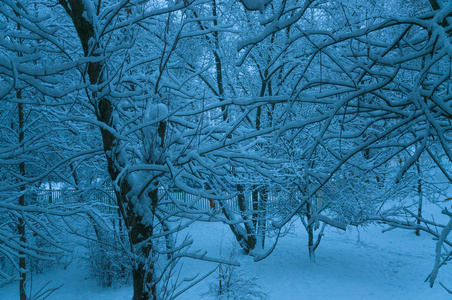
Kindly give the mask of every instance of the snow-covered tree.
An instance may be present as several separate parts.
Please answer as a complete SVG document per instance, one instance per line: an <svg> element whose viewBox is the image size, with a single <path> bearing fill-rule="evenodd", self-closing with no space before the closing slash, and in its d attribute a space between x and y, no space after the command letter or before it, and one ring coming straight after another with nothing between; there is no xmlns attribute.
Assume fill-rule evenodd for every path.
<svg viewBox="0 0 452 300"><path fill-rule="evenodd" d="M214 23L213 28L198 25L211 20L191 12L203 3L192 2L165 3L125 1L102 1L95 3L78 0L61 1L56 3L8 1L2 5L4 18L14 15L11 22L27 29L30 35L23 42L30 54L32 62L10 59L4 56L2 62L2 79L15 89L20 83L35 91L39 98L33 98L31 103L45 110L53 105L61 108L61 112L51 114L55 121L65 125L80 128L85 125L82 135L90 140L89 146L80 139L70 139L70 129L64 128L60 146L69 151L52 150L61 154L62 158L48 163L47 174L56 174L83 188L89 186L88 182L82 183L79 176L86 168L74 168L81 162L86 163L102 154L103 159L98 160L108 172L128 237L135 299L157 299L177 296L186 287L163 283L173 271L177 261L185 257L216 260L186 251L191 242L188 238L178 242L173 235L195 221L220 220L216 213L199 207L196 203L204 198L220 201L233 197L235 193L225 181L233 167L265 174L270 173L270 167L260 165L275 162L257 153L246 155L247 144L253 145L260 135L240 126L240 114L236 117L239 121L229 122L224 116L226 106L234 110L245 109L253 104L231 99L219 101L205 99L198 84L203 75L210 71L196 54L196 44L185 41L228 29ZM169 189L176 187L199 197L194 203L172 198ZM7 88L4 100L11 93ZM160 239L166 240L163 248ZM26 179L34 183L34 178ZM12 52L17 50L11 45Z"/></svg>
<svg viewBox="0 0 452 300"><path fill-rule="evenodd" d="M246 58L256 50L256 46L271 39L274 33L286 30L293 30L287 51L294 53L299 49L306 50L291 56L298 58L301 68L296 73L298 78L287 95L287 101L294 104L290 108L303 107L298 116L290 119L285 115L285 124L275 131L283 141L283 134L292 133L289 141L301 141L288 146L297 145L294 173L299 172L297 179L302 197L281 222L274 222L274 226L281 228L307 204L311 209L320 193L339 185L337 189L344 191L344 185L339 182L345 178L349 184L354 176L367 176L361 179L364 184L380 184L379 170L386 168L397 158L401 162L390 176L395 183L405 181L409 170L418 162L423 152L439 168L450 181L450 173L442 163L451 161L450 142L450 111L449 107L451 74L450 48L451 34L450 24L452 6L449 1L422 1L410 3L395 1L363 2L357 1L305 1L294 3L283 0L274 13L266 9L267 17L261 19L262 28L260 33L239 43L238 47ZM345 194L357 196L357 192L351 191Z"/></svg>
<svg viewBox="0 0 452 300"><path fill-rule="evenodd" d="M262 253L268 221L277 232L295 216L301 217L309 236L308 246L312 257L327 224L339 228L377 218L407 227L404 223L381 211L393 191L404 192L396 183L415 184L419 192L423 177L408 176L420 162L421 154L437 166L452 183L452 176L443 163L452 161L450 146L451 50L451 1L421 1L402 7L403 1L363 1L348 0L200 1L62 0L36 1L6 0L0 4L0 104L8 113L1 115L0 184L2 213L15 221L0 236L14 235L14 243L0 248L4 255L23 257L37 253L25 239L24 224L56 246L60 246L48 225L41 218L64 218L84 213L90 221L101 224L100 217L85 205L93 193L110 184L114 190L114 200L127 234L127 253L131 263L135 299L174 298L190 286L169 283L178 261L185 257L231 263L188 251L190 239L176 240L176 234L196 221L222 221L228 224L243 249L261 259L269 253ZM71 187L82 202L79 206L47 209L29 205L26 200L35 186L57 179ZM198 198L189 202L172 197L171 190L175 187ZM418 212L413 214L418 229L426 222ZM205 200L219 204L205 210L198 204ZM236 196L239 209L235 211L227 201ZM445 224L441 244L447 243L448 228ZM276 209L268 199L284 199ZM252 194L251 203L247 203L246 194ZM16 269L25 275L23 264ZM364 187L371 195L362 194Z"/></svg>

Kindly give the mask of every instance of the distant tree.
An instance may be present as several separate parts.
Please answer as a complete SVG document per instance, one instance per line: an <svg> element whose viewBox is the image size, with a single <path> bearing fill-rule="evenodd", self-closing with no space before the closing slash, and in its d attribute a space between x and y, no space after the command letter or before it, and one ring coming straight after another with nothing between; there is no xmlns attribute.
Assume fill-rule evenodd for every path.
<svg viewBox="0 0 452 300"><path fill-rule="evenodd" d="M340 191L343 187L339 180L343 172L348 172L347 179L353 177L352 173L367 176L359 179L367 185L373 181L375 185L382 184L376 180L381 169L396 158L402 160L395 172L390 175L396 183L405 181L409 170L418 162L424 152L452 184L450 173L444 165L444 161L451 162L450 141L450 110L447 104L450 98L451 64L449 55L451 34L451 14L449 2L425 1L407 4L399 1L362 2L352 1L304 1L300 3L282 0L275 12L263 11L269 15L261 22L262 28L260 33L239 42L238 47L247 58L261 44L271 39L274 33L290 29L294 32L285 50L300 62L300 71L296 72L298 79L287 94L286 101L292 103L291 110L299 106L297 117L289 118L285 114L284 125L275 130L282 142L285 134L291 133L289 143L279 142L290 150L296 144L298 152L295 161L299 167L291 168L298 176L301 198L280 222L272 222L279 229L301 211L306 214L304 207L315 208L314 202L321 192L337 184ZM445 226L444 235L449 234Z"/></svg>

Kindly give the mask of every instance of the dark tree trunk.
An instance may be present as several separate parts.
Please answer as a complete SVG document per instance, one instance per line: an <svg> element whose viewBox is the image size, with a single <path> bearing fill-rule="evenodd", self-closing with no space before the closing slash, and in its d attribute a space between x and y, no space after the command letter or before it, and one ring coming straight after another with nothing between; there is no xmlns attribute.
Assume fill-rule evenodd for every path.
<svg viewBox="0 0 452 300"><path fill-rule="evenodd" d="M257 228L258 221L259 215L258 211L259 209L259 193L256 186L253 187L252 196L252 211L253 211L252 215L252 219L254 227L255 228ZM256 232L257 234L257 229Z"/></svg>
<svg viewBox="0 0 452 300"><path fill-rule="evenodd" d="M259 211L258 230L260 236L261 242L261 246L263 249L265 245L267 218L267 205L269 193L268 192L268 188L266 187L262 187L260 191Z"/></svg>
<svg viewBox="0 0 452 300"><path fill-rule="evenodd" d="M213 53L215 61L216 69L216 77L218 89L218 93L220 102L224 100L224 85L223 80L222 63L221 58L219 53L220 49L219 40L219 31L213 31L214 49ZM214 18L213 23L215 27L218 26L217 13L217 5L216 0L212 0L212 14ZM227 121L228 117L228 113L226 105L222 105L221 108L223 115L223 121Z"/></svg>
<svg viewBox="0 0 452 300"><path fill-rule="evenodd" d="M27 278L26 269L26 262L25 253L21 250L19 250L19 264L20 272L21 276L19 284L19 288L20 300L27 300L26 287L26 282ZM24 140L24 117L23 104L19 102L18 106L19 126L19 144L22 144ZM25 224L24 219L20 217L18 220L18 231L20 239L21 248L25 246L26 240L26 235ZM25 186L22 185L20 188L19 205L21 206L25 206ZM19 170L22 177L25 177L25 162L21 162L19 165ZM18 91L16 95L18 99L22 99L21 91Z"/></svg>
<svg viewBox="0 0 452 300"><path fill-rule="evenodd" d="M239 208L241 212L244 226L244 230L235 218L233 213L228 208L227 204L222 201L220 201L222 208L222 210L227 220L231 222L229 226L237 241L246 254L249 254L251 250L255 249L256 243L256 235L255 228L252 222L248 217L248 211L244 194L244 190L242 185L238 184L237 186L238 196L238 200Z"/></svg>
<svg viewBox="0 0 452 300"><path fill-rule="evenodd" d="M25 300L28 298L26 292L26 282L27 278L26 269L26 259L24 251L19 250L19 265L21 278L19 282L19 290L20 300ZM24 130L25 121L23 104L19 102L22 98L22 91L18 90L16 93L16 97L19 101L18 106L19 136L18 141L22 148L26 146L23 145L25 135ZM26 240L26 236L25 223L23 218L19 216L18 221L18 231L20 238L21 249L25 246ZM19 205L21 206L25 206L25 187L23 184L20 188ZM25 178L25 163L23 160L19 165L19 172L22 177ZM22 26L17 22L17 30L20 31ZM22 58L22 52L18 52L18 56ZM15 13L16 17L21 17L16 11ZM21 41L19 38L19 44ZM24 153L24 150L21 152ZM19 4L17 4L19 8Z"/></svg>
<svg viewBox="0 0 452 300"><path fill-rule="evenodd" d="M315 254L314 235L314 227L313 229L314 224L310 224L311 216L311 204L307 203L306 204L306 210L307 228L306 228L308 235L308 247L309 257L311 261L315 261Z"/></svg>
<svg viewBox="0 0 452 300"><path fill-rule="evenodd" d="M131 185L125 178L118 184L120 189L115 191L118 206L119 206L125 225L128 230L130 244L137 257L133 265L132 275L133 277L133 300L153 300L157 299L157 294L155 286L153 282L154 271L152 262L148 263L152 248L152 241L153 229L152 224L143 224L141 216L135 213L133 204L128 200L128 195L131 190ZM72 20L82 45L85 57L95 56L94 51L98 45L90 45L89 40L95 37L93 25L83 17L85 8L82 0L58 0ZM110 131L104 128L100 128L106 158L108 166L108 171L112 181L115 182L120 172L114 158L115 154L114 147L119 141L115 137ZM106 98L97 99L96 91L92 93L95 104L97 102L96 112L98 121L99 121L111 127L113 123L112 117L114 108L110 100ZM100 62L88 63L87 73L91 84L98 84L102 83L102 65Z"/></svg>
<svg viewBox="0 0 452 300"><path fill-rule="evenodd" d="M256 235L255 228L252 223L249 219L248 214L248 205L246 205L246 201L244 191L243 185L238 184L237 186L239 210L240 210L242 218L244 221L244 226L247 234L246 239L247 244L248 252L254 249L256 244Z"/></svg>
<svg viewBox="0 0 452 300"><path fill-rule="evenodd" d="M418 185L417 189L419 201L418 204L418 211L417 215L418 215L417 221L417 225L420 226L421 222L423 206L422 187L422 181L420 177L421 175L421 171L419 163L416 163L419 179L418 180ZM417 230L415 232L418 237L420 234L420 229L415 229Z"/></svg>
<svg viewBox="0 0 452 300"><path fill-rule="evenodd" d="M231 223L229 226L239 244L247 254L256 247L256 231L252 220L248 214L250 210L245 203L245 198L243 192L243 186L239 184L237 185L238 197L238 202L241 215L244 221L244 230L240 224L236 223L234 213L229 210L226 203L220 201L223 212L225 216ZM212 38L205 34L206 41L212 45L213 45L212 53L215 61L216 85L216 89L214 84L209 84L205 79L201 78L210 88L214 94L218 97L220 102L225 99L225 95L222 65L222 61L220 53L220 48L219 31L212 31ZM212 7L213 25L218 27L218 22L217 18L218 12L217 0L211 0ZM223 121L228 122L228 112L226 104L221 106ZM207 29L202 23L198 21L199 27L203 30ZM193 11L194 16L198 17L197 13ZM226 137L230 139L230 135Z"/></svg>

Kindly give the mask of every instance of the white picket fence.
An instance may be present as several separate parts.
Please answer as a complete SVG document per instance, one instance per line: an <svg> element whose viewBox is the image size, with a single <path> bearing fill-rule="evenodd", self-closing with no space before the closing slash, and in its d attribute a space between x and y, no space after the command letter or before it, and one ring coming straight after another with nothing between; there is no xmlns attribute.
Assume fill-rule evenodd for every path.
<svg viewBox="0 0 452 300"><path fill-rule="evenodd" d="M46 206L50 205L83 203L87 201L102 204L106 207L114 208L116 205L115 195L113 189L98 190L86 193L81 193L74 190L66 189L49 189L45 190L40 190L37 194L37 201L42 205ZM171 211L175 211L178 205L183 206L188 210L216 210L220 211L221 205L218 201L202 197L198 195L188 193L178 189L171 189L166 191L162 188L159 192L159 203ZM268 192L268 197L266 205L270 209L279 209L292 206L291 201L297 201L284 196L278 191ZM237 197L236 196L224 201L233 211L238 212L239 208ZM245 195L245 202L249 209L252 209L252 193L248 191Z"/></svg>
<svg viewBox="0 0 452 300"><path fill-rule="evenodd" d="M97 190L81 193L74 190L52 189L40 190L37 194L37 202L44 206L59 204L72 204L87 202L102 204L105 209L114 209L116 206L116 198L113 189ZM216 210L221 213L221 206L219 201L205 198L198 195L191 194L178 189L171 189L166 191L162 188L159 192L159 203L169 211L173 211L177 210L177 206L183 206L185 210ZM297 201L297 197L292 196L288 198L287 193L283 194L279 191L272 191L268 193L268 198L266 203L267 209L280 211L286 208L288 209L293 208ZM240 212L236 196L224 201L234 212ZM245 194L245 203L251 211L253 203L251 191Z"/></svg>
<svg viewBox="0 0 452 300"><path fill-rule="evenodd" d="M159 202L166 206L170 210L176 210L176 204L182 204L187 208L209 210L219 209L220 205L219 201L205 198L198 195L191 194L178 189L172 189L168 191L161 189L159 192ZM66 189L48 189L46 190L40 190L37 194L37 201L43 205L56 204L63 204L80 203L86 200L86 196L81 195L74 190ZM91 201L114 206L115 204L115 195L113 189L107 189L101 192L97 191L96 195L90 194ZM239 211L237 196L236 196L225 201L233 211ZM246 193L246 202L251 209L252 203L252 197L251 193ZM274 196L275 195L269 194L269 201L273 200Z"/></svg>

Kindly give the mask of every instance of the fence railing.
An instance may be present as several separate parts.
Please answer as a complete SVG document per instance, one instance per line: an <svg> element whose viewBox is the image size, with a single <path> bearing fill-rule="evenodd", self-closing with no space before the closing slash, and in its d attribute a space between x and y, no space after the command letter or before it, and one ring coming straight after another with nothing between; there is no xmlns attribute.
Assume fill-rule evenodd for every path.
<svg viewBox="0 0 452 300"><path fill-rule="evenodd" d="M201 197L198 195L191 194L178 189L173 189L169 191L162 190L159 190L159 202L164 204L171 210L176 210L176 204L182 204L186 207L192 207L192 208L209 210L212 209L218 209L220 206L218 201ZM37 201L45 205L52 204L66 204L83 202L86 196L75 190L69 190L53 189L51 190L40 190L37 194ZM113 189L107 189L102 192L95 195L91 194L89 198L92 198L90 200L109 205L116 205L115 200L115 195ZM224 201L234 210L239 210L237 197L234 197ZM251 196L249 196L247 200L251 203Z"/></svg>
<svg viewBox="0 0 452 300"><path fill-rule="evenodd" d="M86 201L87 198L92 201L93 200L101 203L115 205L115 195L113 189L98 190L94 191L89 191L88 193L84 193L80 191L69 189L47 189L45 190L40 190L37 192L36 199L38 203L45 204L61 204L78 203Z"/></svg>
<svg viewBox="0 0 452 300"><path fill-rule="evenodd" d="M67 189L51 189L47 190L40 190L37 194L37 201L43 205L56 204L61 204L80 203L87 201L87 197L91 201L114 206L116 205L116 199L113 189L98 190L88 193L82 193L79 191ZM214 210L220 209L220 201L205 198L198 195L188 193L179 189L171 189L169 190L159 189L159 202L166 206L170 210L174 211L178 205L182 205L187 208L191 209ZM277 191L267 192L267 204L269 207L287 205L290 200L286 197L281 197L281 193ZM233 211L239 211L239 206L237 196L224 200ZM245 202L249 209L252 209L252 193L248 191L245 195Z"/></svg>

